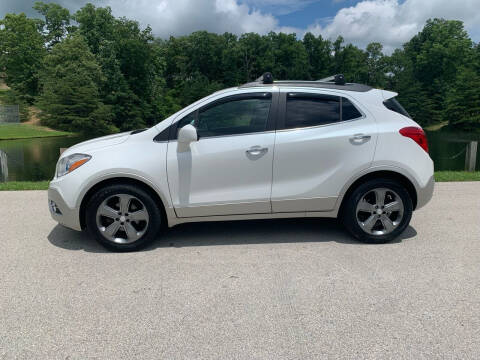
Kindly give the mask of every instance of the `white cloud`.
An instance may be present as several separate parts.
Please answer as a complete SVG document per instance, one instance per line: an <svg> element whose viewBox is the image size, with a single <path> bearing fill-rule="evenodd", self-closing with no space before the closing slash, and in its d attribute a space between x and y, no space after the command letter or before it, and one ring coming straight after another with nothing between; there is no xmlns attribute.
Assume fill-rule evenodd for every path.
<svg viewBox="0 0 480 360"><path fill-rule="evenodd" d="M467 29L476 41L478 41L480 22L480 0L407 0L401 4L398 0L366 0L358 3L355 6L341 9L331 21L325 25L315 24L308 27L307 31L329 38L335 38L339 35L343 36L347 42L351 42L362 47L373 41L378 41L385 45L385 51L390 52L395 48L400 46L422 29L427 19L439 17L464 21Z"/></svg>
<svg viewBox="0 0 480 360"><path fill-rule="evenodd" d="M240 4L235 0L139 0L135 1L127 0L104 0L101 5L110 5L115 16L125 16L138 20L144 25L149 24L156 35L165 38L171 35L175 36L188 34L194 31L205 30L218 33L229 32L237 34L248 32L257 32L263 34L278 28L278 21L273 15L263 13L259 10L253 9L246 4Z"/></svg>
<svg viewBox="0 0 480 360"><path fill-rule="evenodd" d="M333 18L322 18L323 14L316 16L318 23L304 25L301 29L280 26L277 16L303 9L312 2L321 0L52 0L68 8L73 12L89 1L93 2L97 6L110 6L116 16L122 16L139 21L144 26L151 25L154 34L163 38L188 34L194 31L205 30L218 33L229 32L240 34L247 32L256 32L263 34L273 31L294 32L300 37L307 31L333 39L341 34L346 40L362 47L373 41L378 41L385 45L385 50L389 52L400 46L421 30L428 18L441 17L462 20L474 41L480 42L480 0L362 0L354 6L348 6L354 0L322 0L327 8L336 2L344 6ZM31 9L35 0L0 0L0 18L7 12L16 12L27 11L30 16L37 14Z"/></svg>
<svg viewBox="0 0 480 360"><path fill-rule="evenodd" d="M243 4L244 3L254 8L260 8L267 12L271 13L275 15L282 15L291 13L302 9L308 5L319 0L243 0Z"/></svg>
<svg viewBox="0 0 480 360"><path fill-rule="evenodd" d="M480 40L480 0L407 0L403 2L396 0L363 0L354 6L341 8L333 18L314 24L305 24L304 28L281 27L275 15L299 10L315 0L245 0L241 1L233 0L101 0L102 4L111 6L115 15L138 19L143 25L150 24L157 36L164 37L187 34L199 30L206 30L219 33L228 32L239 34L247 32L257 32L263 34L273 31L294 32L300 37L307 31L333 39L342 34L346 41L362 47L373 41L381 42L385 47L385 52L390 52L395 48L400 46L421 30L428 18L441 17L448 19L456 19L464 21L467 29L476 41Z"/></svg>

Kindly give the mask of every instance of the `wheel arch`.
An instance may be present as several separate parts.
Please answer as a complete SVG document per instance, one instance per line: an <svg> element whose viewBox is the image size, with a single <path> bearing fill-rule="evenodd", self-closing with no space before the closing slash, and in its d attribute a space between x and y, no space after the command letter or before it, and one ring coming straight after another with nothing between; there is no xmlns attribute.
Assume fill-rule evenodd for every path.
<svg viewBox="0 0 480 360"><path fill-rule="evenodd" d="M85 193L82 199L79 210L80 224L82 229L86 229L86 208L89 201L94 194L100 189L107 186L111 185L115 185L126 184L136 186L141 188L152 196L156 203L158 203L163 216L164 220L168 222L168 217L166 211L165 202L159 194L153 187L146 182L135 178L123 176L117 176L109 178L103 179L92 185L89 188Z"/></svg>
<svg viewBox="0 0 480 360"><path fill-rule="evenodd" d="M348 187L342 198L341 204L339 208L338 214L341 215L343 211L346 202L355 188L369 180L377 178L384 178L393 180L397 181L404 186L407 190L412 199L413 209L415 210L418 201L417 192L413 182L405 175L397 171L393 170L375 170L368 173L362 175L355 180Z"/></svg>

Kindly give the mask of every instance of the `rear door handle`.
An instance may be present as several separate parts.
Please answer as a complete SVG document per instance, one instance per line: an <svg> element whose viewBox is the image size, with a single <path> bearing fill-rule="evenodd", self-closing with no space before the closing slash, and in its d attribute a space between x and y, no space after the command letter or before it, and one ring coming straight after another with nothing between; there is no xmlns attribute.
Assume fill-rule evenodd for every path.
<svg viewBox="0 0 480 360"><path fill-rule="evenodd" d="M355 134L350 138L350 142L353 144L359 144L364 143L370 140L371 139L371 135L368 135L360 133L359 134Z"/></svg>
<svg viewBox="0 0 480 360"><path fill-rule="evenodd" d="M246 150L247 155L256 156L261 155L267 152L268 152L268 148L259 146L252 146L250 149Z"/></svg>

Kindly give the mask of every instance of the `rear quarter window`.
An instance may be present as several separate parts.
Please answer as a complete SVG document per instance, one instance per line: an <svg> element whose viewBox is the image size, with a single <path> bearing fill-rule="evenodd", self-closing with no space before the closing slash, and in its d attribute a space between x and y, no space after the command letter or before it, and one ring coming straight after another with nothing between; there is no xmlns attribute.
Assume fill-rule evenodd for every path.
<svg viewBox="0 0 480 360"><path fill-rule="evenodd" d="M391 99L386 100L383 102L384 106L388 108L390 110L396 112L409 118L411 118L411 116L409 114L398 101L394 98L389 98Z"/></svg>

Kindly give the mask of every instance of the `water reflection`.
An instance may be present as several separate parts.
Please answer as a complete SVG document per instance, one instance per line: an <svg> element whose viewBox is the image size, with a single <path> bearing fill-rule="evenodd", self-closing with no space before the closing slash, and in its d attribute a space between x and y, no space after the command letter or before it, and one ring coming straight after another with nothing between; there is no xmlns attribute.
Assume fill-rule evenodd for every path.
<svg viewBox="0 0 480 360"><path fill-rule="evenodd" d="M480 142L480 134L470 133L456 133L444 131L437 131L435 132L427 132L427 136L429 144L429 153L435 164L435 170L439 171L448 170L453 170L455 171L473 169L480 170L480 153L478 146L478 142ZM468 160L472 160L472 154L476 158L473 164ZM475 150L475 154L473 154L471 150ZM476 149L475 148L475 142L477 145Z"/></svg>
<svg viewBox="0 0 480 360"><path fill-rule="evenodd" d="M0 150L0 182L6 182L8 178L8 170L7 155L4 151Z"/></svg>
<svg viewBox="0 0 480 360"><path fill-rule="evenodd" d="M35 181L48 180L52 178L59 155L60 148L67 148L86 139L78 136L70 137L44 138L0 141L0 181ZM480 134L462 133L454 133L443 131L427 132L429 142L430 155L434 161L436 170L464 170L468 163L466 158L470 142L477 142L475 169L480 171L480 138Z"/></svg>
<svg viewBox="0 0 480 360"><path fill-rule="evenodd" d="M71 146L83 140L80 136L74 136L72 137L60 137L14 140L0 141L0 181L35 181L48 180L52 178L55 170L55 166L59 156L59 149Z"/></svg>

